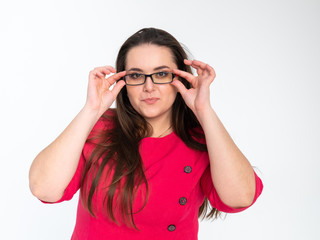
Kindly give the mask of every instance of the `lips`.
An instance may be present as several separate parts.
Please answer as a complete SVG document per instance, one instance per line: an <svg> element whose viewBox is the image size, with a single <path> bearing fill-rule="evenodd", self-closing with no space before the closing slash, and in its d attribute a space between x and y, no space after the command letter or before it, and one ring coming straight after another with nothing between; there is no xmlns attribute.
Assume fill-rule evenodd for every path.
<svg viewBox="0 0 320 240"><path fill-rule="evenodd" d="M159 100L159 98L148 98L141 100L148 104L153 104Z"/></svg>

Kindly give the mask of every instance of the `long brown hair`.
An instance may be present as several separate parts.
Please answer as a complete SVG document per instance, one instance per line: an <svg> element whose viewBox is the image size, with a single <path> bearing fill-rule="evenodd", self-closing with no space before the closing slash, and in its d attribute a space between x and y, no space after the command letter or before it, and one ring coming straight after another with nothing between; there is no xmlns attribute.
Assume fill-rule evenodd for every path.
<svg viewBox="0 0 320 240"><path fill-rule="evenodd" d="M111 127L102 130L93 138L87 140L87 142L95 143L95 147L86 163L81 182L81 198L86 207L93 216L95 216L93 208L92 200L99 182L106 180L101 178L103 172L106 166L108 170L107 176L109 176L112 168L114 173L103 202L106 207L107 216L113 221L117 223L114 213L114 207L113 203L116 190L120 190L118 196L119 208L122 218L127 226L131 226L138 230L134 222L132 208L132 204L136 193L134 189L143 184L145 184L147 194L143 208L147 202L149 197L148 184L144 171L144 166L139 151L139 142L145 137L149 136L152 130L151 126L147 122L132 106L127 96L127 91L125 86L116 97L116 108L111 115L109 111L105 112L102 117ZM187 55L179 42L170 34L163 30L152 28L145 28L140 30L127 39L121 47L116 60L116 66L117 72L125 70L127 53L132 48L144 44L151 44L168 47L171 51L178 69L192 73L190 66L184 64L183 60L187 59ZM202 151L207 151L206 145L198 142L194 139L203 139L204 135L194 129L202 129L194 113L186 105L180 93L178 93L172 107L172 127L175 132L188 147ZM211 205L206 197L199 210L198 217L216 219L221 213L213 207L206 217L207 209ZM189 83L181 77L180 80L187 88L191 87ZM91 185L86 185L88 177L91 177Z"/></svg>

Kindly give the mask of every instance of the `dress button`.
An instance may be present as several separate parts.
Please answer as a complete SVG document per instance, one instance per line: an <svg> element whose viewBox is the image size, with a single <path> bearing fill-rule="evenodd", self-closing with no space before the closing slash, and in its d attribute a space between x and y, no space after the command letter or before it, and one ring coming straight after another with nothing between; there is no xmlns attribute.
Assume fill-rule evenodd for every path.
<svg viewBox="0 0 320 240"><path fill-rule="evenodd" d="M185 197L181 197L179 200L180 205L185 205L187 203L187 199Z"/></svg>
<svg viewBox="0 0 320 240"><path fill-rule="evenodd" d="M175 225L169 225L168 228L169 231L174 231L176 229Z"/></svg>
<svg viewBox="0 0 320 240"><path fill-rule="evenodd" d="M192 170L191 166L185 166L184 171L186 173L190 173Z"/></svg>

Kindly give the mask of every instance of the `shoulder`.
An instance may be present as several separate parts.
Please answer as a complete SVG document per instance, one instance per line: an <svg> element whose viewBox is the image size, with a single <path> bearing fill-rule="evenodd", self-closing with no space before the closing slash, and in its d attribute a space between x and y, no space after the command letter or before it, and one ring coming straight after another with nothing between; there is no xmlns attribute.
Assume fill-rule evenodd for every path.
<svg viewBox="0 0 320 240"><path fill-rule="evenodd" d="M97 146L106 141L108 133L109 130L114 128L114 122L115 110L113 109L108 109L98 120L93 127L90 132L87 138L83 148L83 152L86 159L87 157L91 155L92 152Z"/></svg>
<svg viewBox="0 0 320 240"><path fill-rule="evenodd" d="M89 135L89 137L91 137L102 131L106 131L113 128L114 126L114 120L116 113L115 114L115 109L108 109L98 120L93 127Z"/></svg>
<svg viewBox="0 0 320 240"><path fill-rule="evenodd" d="M189 130L191 137L196 141L202 144L206 144L205 135L203 129L199 126L200 127L196 127Z"/></svg>
<svg viewBox="0 0 320 240"><path fill-rule="evenodd" d="M114 124L115 110L113 109L108 109L98 120L93 127L90 132L87 138L86 143L95 145L98 144L105 139L108 132L110 130L114 128Z"/></svg>

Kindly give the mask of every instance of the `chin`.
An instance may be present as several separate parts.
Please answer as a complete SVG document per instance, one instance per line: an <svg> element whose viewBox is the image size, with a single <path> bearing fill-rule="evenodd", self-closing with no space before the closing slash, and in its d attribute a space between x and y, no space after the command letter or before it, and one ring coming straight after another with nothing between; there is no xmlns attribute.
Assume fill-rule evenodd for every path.
<svg viewBox="0 0 320 240"><path fill-rule="evenodd" d="M141 114L141 116L142 116L146 119L156 118L162 114L150 112L143 112L139 114Z"/></svg>
<svg viewBox="0 0 320 240"><path fill-rule="evenodd" d="M155 119L162 116L166 115L169 112L165 111L161 112L159 111L155 111L149 110L151 111L141 111L140 114L142 116L146 119Z"/></svg>

